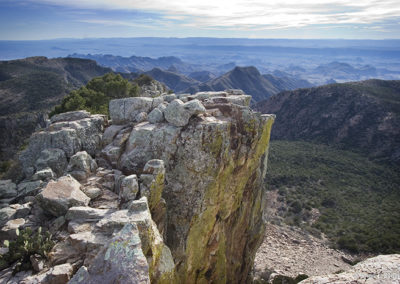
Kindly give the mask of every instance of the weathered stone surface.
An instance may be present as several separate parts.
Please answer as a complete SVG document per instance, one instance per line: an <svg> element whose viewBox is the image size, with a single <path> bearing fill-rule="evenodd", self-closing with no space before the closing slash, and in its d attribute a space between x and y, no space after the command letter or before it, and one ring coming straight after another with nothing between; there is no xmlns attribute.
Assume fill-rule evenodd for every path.
<svg viewBox="0 0 400 284"><path fill-rule="evenodd" d="M35 181L38 180L42 180L47 181L45 180L55 179L56 177L56 176L52 169L48 167L49 168L41 169L43 170L38 170L32 177L31 179Z"/></svg>
<svg viewBox="0 0 400 284"><path fill-rule="evenodd" d="M147 113L145 112L141 112L139 113L135 116L135 120L133 120L139 123L147 120Z"/></svg>
<svg viewBox="0 0 400 284"><path fill-rule="evenodd" d="M153 99L146 97L133 97L121 99L111 100L109 106L109 111L111 119L113 124L125 124L136 121L136 117L139 113L144 112L148 113L152 107Z"/></svg>
<svg viewBox="0 0 400 284"><path fill-rule="evenodd" d="M91 174L95 172L97 168L97 164L95 160L85 151L81 151L76 153L76 154L72 156L68 165L67 172L72 176L79 181L86 181L87 177Z"/></svg>
<svg viewBox="0 0 400 284"><path fill-rule="evenodd" d="M16 184L14 183L10 180L0 180L0 199L7 198L11 198L16 196L17 195Z"/></svg>
<svg viewBox="0 0 400 284"><path fill-rule="evenodd" d="M143 168L146 162L152 159L164 159L164 157L172 155L176 151L177 147L176 142L179 136L180 128L167 124L154 125L147 122L136 125L133 129L126 144L125 152L121 156L120 161L113 161L118 164L118 168L122 170L126 174L130 174L140 172Z"/></svg>
<svg viewBox="0 0 400 284"><path fill-rule="evenodd" d="M124 177L121 182L119 190L119 196L122 202L125 202L136 199L136 197L139 191L139 187L138 180L136 175L129 175L131 176Z"/></svg>
<svg viewBox="0 0 400 284"><path fill-rule="evenodd" d="M90 113L84 110L80 110L82 111L72 111L64 113L57 114L51 117L50 121L53 123L64 121L73 121L91 117L90 116Z"/></svg>
<svg viewBox="0 0 400 284"><path fill-rule="evenodd" d="M127 125L111 125L105 129L102 139L102 145L105 146L113 142L114 139L117 134L123 129L127 127Z"/></svg>
<svg viewBox="0 0 400 284"><path fill-rule="evenodd" d="M23 151L19 157L25 174L29 177L36 171L35 166L36 160L41 157L41 152L44 150L54 148L61 149L65 154L67 158L73 156L76 152L84 150L93 155L100 149L102 133L107 122L105 115L93 115L89 117L72 121L63 121L54 123L44 130L34 133L31 137L27 149ZM49 167L59 175L60 173L50 165L47 164L42 168Z"/></svg>
<svg viewBox="0 0 400 284"><path fill-rule="evenodd" d="M164 116L163 112L159 108L155 108L149 113L148 117L148 121L151 123L160 123L164 121Z"/></svg>
<svg viewBox="0 0 400 284"><path fill-rule="evenodd" d="M394 254L392 255L381 255L368 259L357 264L347 271L341 273L322 276L314 276L300 282L306 284L348 283L360 283L383 284L399 283L400 273L400 254Z"/></svg>
<svg viewBox="0 0 400 284"><path fill-rule="evenodd" d="M69 208L65 217L68 221L74 220L87 221L97 221L103 218L108 214L110 214L116 210L106 209L99 209L87 207L72 207L70 208Z"/></svg>
<svg viewBox="0 0 400 284"><path fill-rule="evenodd" d="M55 172L57 176L61 176L63 174L67 167L68 163L66 157L66 155L64 151L60 149L53 148L51 149L46 149L41 152L40 155L35 164L37 170L41 170L43 169L50 168Z"/></svg>
<svg viewBox="0 0 400 284"><path fill-rule="evenodd" d="M162 194L167 206L166 242L171 249L175 262L180 264L177 269L181 282L203 281L208 282L245 282L252 267L256 250L262 239L264 227L262 217L264 199L261 185L266 173L266 164L270 133L274 116L257 114L247 107L234 104L229 102L220 104L208 103L207 108L219 110L222 115L218 118L202 116L184 128L173 127L167 123L155 124L142 123L134 126L118 165L124 173L137 173L149 159L161 159L165 162L166 172L166 184ZM169 123L176 118L177 110L185 110L181 101L175 100L168 105L164 115ZM142 174L141 179L151 179L147 174ZM207 94L209 98L222 94ZM168 107L170 112L170 121L167 117Z"/></svg>
<svg viewBox="0 0 400 284"><path fill-rule="evenodd" d="M126 128L122 128L119 132L115 134L115 138L105 147L103 149L101 152L101 157L103 157L112 167L116 167L119 159L124 150L125 144L129 137L131 130L131 128L124 127Z"/></svg>
<svg viewBox="0 0 400 284"><path fill-rule="evenodd" d="M50 181L44 189L37 195L37 199L43 209L47 212L57 217L60 216L65 215L70 207L77 206L87 206L90 200L90 198L83 193L80 189L81 186L80 183L70 176L65 176L60 178L56 181Z"/></svg>
<svg viewBox="0 0 400 284"><path fill-rule="evenodd" d="M40 180L36 181L28 182L23 182L19 184L18 185L17 192L18 190L18 197L22 197L32 195L36 195L38 191L41 187L43 184L44 183Z"/></svg>
<svg viewBox="0 0 400 284"><path fill-rule="evenodd" d="M89 267L81 267L71 280L69 284L80 283L92 284L105 283L136 283L150 283L149 272L148 265L141 248L141 242L136 224L126 224L118 234L114 237L108 243L97 255Z"/></svg>
<svg viewBox="0 0 400 284"><path fill-rule="evenodd" d="M194 100L184 103L181 100L177 99L170 102L164 111L164 115L166 120L170 123L174 125L179 127L184 126L188 124L189 120L193 115L197 115L201 113L205 113L206 110L202 104L199 100Z"/></svg>
<svg viewBox="0 0 400 284"><path fill-rule="evenodd" d="M107 124L107 119L105 115L91 115L90 118L81 119L81 120L54 123L49 126L49 131L56 131L66 129L72 129L76 131L79 143L81 144L81 148L74 151L70 155L66 150L67 157L70 157L74 154L79 151L85 151L89 154L94 156L101 147L101 143L102 135L104 128ZM61 147L53 147L58 148L64 149Z"/></svg>

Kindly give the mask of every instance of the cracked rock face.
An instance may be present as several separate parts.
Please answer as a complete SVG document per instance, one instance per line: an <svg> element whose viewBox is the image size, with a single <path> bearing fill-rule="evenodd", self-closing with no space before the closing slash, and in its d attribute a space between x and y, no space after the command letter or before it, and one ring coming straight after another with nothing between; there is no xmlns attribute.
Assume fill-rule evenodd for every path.
<svg viewBox="0 0 400 284"><path fill-rule="evenodd" d="M55 116L50 125L32 136L28 147L20 157L26 177L25 181L16 186L18 195L11 189L12 200L28 202L24 226L45 227L54 232L57 243L50 253L50 258L34 279L45 278L61 265L70 265L62 279L71 279L70 283L97 283L101 282L146 283L241 283L248 281L255 254L263 236L263 224L264 192L261 185L265 175L270 132L274 119L274 115L262 115L249 109L250 97L236 90L223 92L205 92L192 95L165 95L157 97L125 98L111 101L109 107L112 125L105 129L107 122L104 116L78 111ZM15 220L21 215L9 205L0 212L2 224Z"/></svg>

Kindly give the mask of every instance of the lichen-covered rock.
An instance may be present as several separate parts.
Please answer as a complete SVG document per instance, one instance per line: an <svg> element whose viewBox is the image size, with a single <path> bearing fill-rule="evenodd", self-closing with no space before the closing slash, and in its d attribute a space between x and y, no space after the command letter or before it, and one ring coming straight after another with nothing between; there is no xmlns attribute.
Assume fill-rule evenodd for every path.
<svg viewBox="0 0 400 284"><path fill-rule="evenodd" d="M236 99L230 99L231 93L205 93L202 104L205 108L218 110L219 116L200 116L193 123L187 124L190 116L180 117L186 110L183 102L174 99L163 112L168 123L151 124L146 122L135 125L125 146L125 150L118 162L119 169L126 173L140 172L146 162L152 159L160 159L165 162L166 174L166 184L162 195L166 202L167 214L166 242L171 249L175 262L180 264L177 268L180 282L209 282L236 283L245 282L251 270L256 250L262 239L264 227L262 217L264 205L264 194L261 186L266 172L267 153L271 128L274 119L274 115L262 115L243 105L249 99L238 94L237 103L232 103ZM203 99L199 94L197 97L189 97L187 104L201 113L203 109L195 107L194 99ZM143 181L152 179L145 172L139 178ZM223 100L213 102L210 98L222 96ZM185 129L171 125L186 125Z"/></svg>
<svg viewBox="0 0 400 284"><path fill-rule="evenodd" d="M119 189L119 196L122 202L126 202L131 200L135 200L137 195L139 191L139 187L138 180L136 175L129 175L131 176L123 177Z"/></svg>
<svg viewBox="0 0 400 284"><path fill-rule="evenodd" d="M65 215L70 207L77 206L87 206L90 200L90 198L83 193L80 189L81 186L80 183L70 176L64 176L55 181L50 181L47 185L36 197L43 210L57 217L60 216Z"/></svg>
<svg viewBox="0 0 400 284"><path fill-rule="evenodd" d="M95 172L97 168L97 164L95 160L85 151L81 151L79 152L78 152L70 158L70 161L68 165L67 172L72 176L79 181L86 181L89 175Z"/></svg>
<svg viewBox="0 0 400 284"><path fill-rule="evenodd" d="M150 283L148 264L141 248L141 241L139 236L139 232L135 224L126 224L118 234L109 241L94 259L89 267L81 267L71 280L69 284L80 283L92 284L105 283L130 283L134 284L139 283Z"/></svg>
<svg viewBox="0 0 400 284"><path fill-rule="evenodd" d="M140 191L141 189L141 196L147 196L149 206L152 213L160 202L162 194L164 188L165 172L165 168L163 160L154 159L147 162L143 170L144 175L143 173L140 177L141 181Z"/></svg>

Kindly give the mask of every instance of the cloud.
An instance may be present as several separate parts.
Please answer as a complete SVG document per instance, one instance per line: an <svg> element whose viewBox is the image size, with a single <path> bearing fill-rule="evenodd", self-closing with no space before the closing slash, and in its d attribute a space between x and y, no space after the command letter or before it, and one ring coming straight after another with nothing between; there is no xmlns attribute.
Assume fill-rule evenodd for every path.
<svg viewBox="0 0 400 284"><path fill-rule="evenodd" d="M315 0L209 0L192 0L188 1L176 0L153 0L149 1L143 0L116 0L112 1L106 0L70 0L66 1L54 0L26 0L32 2L86 9L117 10L129 10L158 13L165 19L178 22L184 26L208 29L222 28L227 29L249 30L276 29L302 27L313 25L348 24L378 24L385 21L400 18L400 0L394 0L319 0L317 5ZM112 24L106 22L103 24Z"/></svg>

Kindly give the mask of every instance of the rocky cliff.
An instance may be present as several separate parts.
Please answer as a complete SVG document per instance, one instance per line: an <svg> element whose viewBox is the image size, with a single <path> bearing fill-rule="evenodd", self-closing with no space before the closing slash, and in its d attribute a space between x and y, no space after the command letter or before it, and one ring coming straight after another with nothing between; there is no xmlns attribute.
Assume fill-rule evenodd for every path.
<svg viewBox="0 0 400 284"><path fill-rule="evenodd" d="M13 240L17 229L42 227L52 232L56 243L46 258L31 257L32 268L39 273L21 272L11 277L12 266L0 272L0 278L3 282L20 280L24 283L44 282L49 283L98 283L102 281L108 283L222 283L243 283L249 280L255 254L263 236L264 225L263 221L264 193L262 182L266 173L268 146L274 116L257 113L248 108L250 97L237 90L199 93L193 95L165 95L153 98L143 97L113 100L110 104L111 122L101 115L92 115L83 111L60 114L53 117L46 128L33 135L26 150L20 156L26 179L18 185L6 180L0 183L1 206L0 213L2 226L0 238ZM3 259L8 259L7 248L2 248Z"/></svg>

